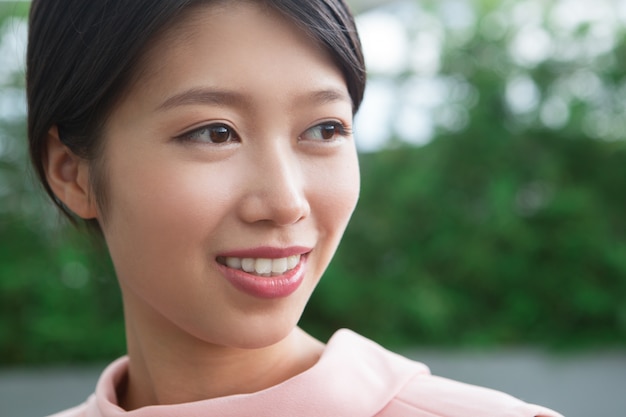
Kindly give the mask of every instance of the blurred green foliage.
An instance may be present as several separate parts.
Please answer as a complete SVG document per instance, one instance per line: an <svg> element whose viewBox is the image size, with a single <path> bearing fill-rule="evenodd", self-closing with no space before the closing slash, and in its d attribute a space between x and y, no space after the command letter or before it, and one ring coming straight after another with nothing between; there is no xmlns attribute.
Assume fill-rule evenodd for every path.
<svg viewBox="0 0 626 417"><path fill-rule="evenodd" d="M434 80L447 84L448 97L431 115L439 122L433 142L416 149L397 140L386 151L362 155L362 198L339 251L302 320L323 338L329 334L325 323L352 328L378 340L397 345L413 344L475 346L530 344L566 348L626 344L626 149L624 112L626 104L626 40L622 23L611 26L610 21L584 21L567 32L557 25L559 12L570 18L574 10L557 10L559 2L474 2L479 16L471 27L446 27L440 68ZM511 49L523 34L542 32L551 35L551 53L534 62L525 61ZM411 80L427 78L414 69L391 79L400 92L410 87ZM535 96L521 109L510 102L526 95ZM527 7L540 4L545 5L538 18ZM430 11L437 13L437 2L432 2Z"/></svg>
<svg viewBox="0 0 626 417"><path fill-rule="evenodd" d="M478 17L472 28L447 28L444 33L438 79L447 82L449 95L434 115L437 120L434 140L421 147L410 146L396 133L385 150L361 155L362 187L360 203L337 254L305 312L301 325L324 340L338 327L349 327L386 344L450 346L532 345L577 348L589 346L626 345L626 143L621 134L626 78L626 43L622 28L617 29L615 45L600 54L564 59L556 53L535 63L518 62L509 47L521 30L503 19L507 11L491 1L475 2ZM112 268L103 248L80 231L66 226L43 198L27 170L23 117L0 117L0 363L29 363L110 359L124 352L122 305ZM538 92L536 102L521 110L506 100L514 84L521 79ZM25 16L25 6L0 4L0 34L15 33L19 25L6 19L8 15ZM23 72L0 79L3 96L23 87ZM594 29L581 23L569 38L583 45ZM417 73L413 69L393 76L393 82L401 87ZM599 92L576 93L576 88L600 82ZM558 32L547 21L537 23L558 38ZM432 2L429 14L438 12Z"/></svg>
<svg viewBox="0 0 626 417"><path fill-rule="evenodd" d="M623 209L626 205L626 146L583 138L569 137L554 132L538 131L502 137L485 132L480 146L473 135L460 134L443 137L422 148L386 151L362 156L363 185L360 203L340 249L308 307L304 322L324 338L332 327L343 326L353 328L377 340L397 345L413 344L486 346L495 344L567 347L626 343L626 220Z"/></svg>

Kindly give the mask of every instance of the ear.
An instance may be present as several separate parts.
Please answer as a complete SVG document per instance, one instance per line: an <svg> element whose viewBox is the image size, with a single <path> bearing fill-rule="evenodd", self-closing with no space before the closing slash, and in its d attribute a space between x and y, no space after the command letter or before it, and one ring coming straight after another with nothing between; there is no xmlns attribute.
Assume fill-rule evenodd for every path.
<svg viewBox="0 0 626 417"><path fill-rule="evenodd" d="M70 149L61 142L57 126L52 126L48 132L46 147L47 151L44 158L44 167L48 183L58 199L62 201L67 208L83 219L97 218L97 208L91 196L89 177L89 165L87 161L73 153Z"/></svg>

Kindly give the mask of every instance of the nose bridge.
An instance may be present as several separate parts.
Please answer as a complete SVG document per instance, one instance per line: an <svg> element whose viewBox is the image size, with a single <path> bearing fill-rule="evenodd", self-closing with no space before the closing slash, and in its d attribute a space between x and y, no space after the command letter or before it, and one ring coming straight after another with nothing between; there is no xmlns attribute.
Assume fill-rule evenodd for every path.
<svg viewBox="0 0 626 417"><path fill-rule="evenodd" d="M304 178L301 165L290 144L279 140L273 140L257 147L251 155L250 163L253 168L249 180L251 184L242 212L248 222L260 221L269 221L281 225L292 224L307 216L310 210L305 191Z"/></svg>

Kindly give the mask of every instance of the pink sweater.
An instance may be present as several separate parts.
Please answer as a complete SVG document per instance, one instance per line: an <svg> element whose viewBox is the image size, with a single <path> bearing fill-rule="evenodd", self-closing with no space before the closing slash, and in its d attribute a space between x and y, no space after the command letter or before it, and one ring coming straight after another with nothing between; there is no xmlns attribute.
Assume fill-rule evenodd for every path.
<svg viewBox="0 0 626 417"><path fill-rule="evenodd" d="M437 417L563 417L558 413L542 407L525 403L504 393L470 385L431 375L428 368L423 364L412 361L388 351L371 341L347 330L340 330L331 339L318 363L308 370L278 385L256 393L230 396L185 404L145 407L128 413L117 405L115 386L127 372L128 358L118 359L106 368L100 378L95 391L82 405L55 415L51 417L226 417Z"/></svg>

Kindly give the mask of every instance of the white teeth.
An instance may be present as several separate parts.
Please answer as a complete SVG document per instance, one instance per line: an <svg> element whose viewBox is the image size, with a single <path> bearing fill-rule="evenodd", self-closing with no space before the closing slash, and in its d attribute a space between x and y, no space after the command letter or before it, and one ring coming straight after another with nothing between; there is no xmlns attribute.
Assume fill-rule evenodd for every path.
<svg viewBox="0 0 626 417"><path fill-rule="evenodd" d="M264 276L270 276L273 274L280 275L296 267L300 261L301 255L295 255L284 258L271 259L265 258L245 258L227 257L222 261L230 268L242 270L246 272Z"/></svg>
<svg viewBox="0 0 626 417"><path fill-rule="evenodd" d="M259 274L268 274L272 272L272 260L270 259L258 258L260 259L256 259L255 268L256 273Z"/></svg>
<svg viewBox="0 0 626 417"><path fill-rule="evenodd" d="M288 269L292 269L296 267L298 264L300 260L300 255L293 255L295 256L290 256L287 258L287 267Z"/></svg>
<svg viewBox="0 0 626 417"><path fill-rule="evenodd" d="M245 258L241 260L242 268L245 272L254 272L255 270L255 260L251 258Z"/></svg>
<svg viewBox="0 0 626 417"><path fill-rule="evenodd" d="M282 274L288 270L288 263L286 258L278 258L280 259L275 259L272 261L271 270L272 273Z"/></svg>
<svg viewBox="0 0 626 417"><path fill-rule="evenodd" d="M226 259L226 265L231 268L236 269L241 269L242 265L241 259L239 258L229 257L227 258Z"/></svg>

